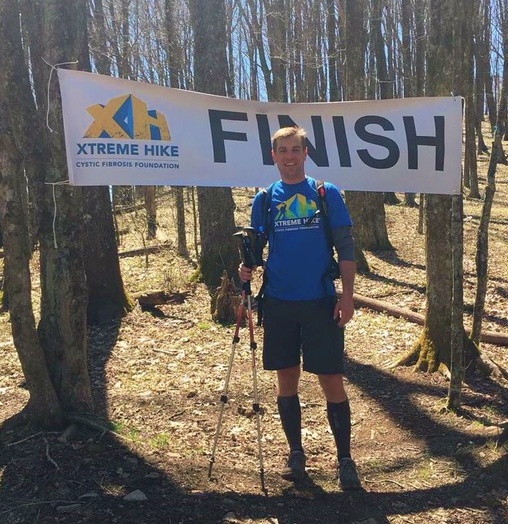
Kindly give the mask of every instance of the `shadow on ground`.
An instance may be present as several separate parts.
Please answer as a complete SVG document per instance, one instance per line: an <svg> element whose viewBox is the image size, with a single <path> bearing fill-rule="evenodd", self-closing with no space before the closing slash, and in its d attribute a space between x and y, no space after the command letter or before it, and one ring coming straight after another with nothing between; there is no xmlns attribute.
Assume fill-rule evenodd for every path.
<svg viewBox="0 0 508 524"><path fill-rule="evenodd" d="M64 438L61 433L38 433L27 427L8 431L0 427L0 520L1 524L48 523L196 524L221 523L227 514L232 522L246 522L289 524L387 524L395 514L412 523L412 516L433 508L464 510L481 513L482 523L503 524L508 521L506 500L493 498L492 493L508 493L508 461L506 455L499 454L499 459L485 466L480 463L470 447L458 445L467 442L475 446L483 445L485 438L471 443L470 436L433 420L414 403L412 396L418 388L427 396L442 399L446 393L442 387L401 381L396 375L348 358L349 380L400 427L424 440L429 457L447 456L461 474L458 482L422 489L405 485L401 491L368 490L348 493L324 490L318 473L296 487L281 483L274 472L266 477L267 495L243 491L237 469L221 468L215 481L207 478L207 457L197 453L195 458L188 459L161 452L143 456L136 452L134 443L106 432L98 432L86 427ZM101 414L107 413L107 395L104 370L118 332L117 325L108 330L91 331L92 377ZM498 398L490 408L506 412L506 405ZM410 459L401 458L397 467L411 466ZM142 500L129 501L124 497L135 492ZM459 520L445 522L466 522Z"/></svg>

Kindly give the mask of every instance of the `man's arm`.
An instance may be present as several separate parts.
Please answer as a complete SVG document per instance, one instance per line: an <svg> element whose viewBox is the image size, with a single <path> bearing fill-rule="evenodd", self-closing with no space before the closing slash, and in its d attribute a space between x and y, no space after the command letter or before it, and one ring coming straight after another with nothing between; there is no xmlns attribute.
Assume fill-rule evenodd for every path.
<svg viewBox="0 0 508 524"><path fill-rule="evenodd" d="M355 256L355 245L351 226L341 226L332 230L332 239L339 255L339 264L341 276L342 292L335 309L334 318L338 318L338 325L344 327L354 315L354 305L353 298L356 269Z"/></svg>
<svg viewBox="0 0 508 524"><path fill-rule="evenodd" d="M340 269L341 273L342 291L341 295L337 303L333 317L339 320L338 325L342 327L354 316L354 303L353 299L354 287L354 282L356 271L356 263L353 261L345 260L339 262Z"/></svg>

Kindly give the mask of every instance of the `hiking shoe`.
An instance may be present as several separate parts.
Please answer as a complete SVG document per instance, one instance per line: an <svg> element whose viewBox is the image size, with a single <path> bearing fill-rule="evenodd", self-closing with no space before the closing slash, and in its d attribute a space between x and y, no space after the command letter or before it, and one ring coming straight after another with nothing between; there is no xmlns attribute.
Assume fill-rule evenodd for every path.
<svg viewBox="0 0 508 524"><path fill-rule="evenodd" d="M306 457L303 451L295 450L290 453L288 458L286 467L282 470L281 475L284 479L294 481L302 480L304 478L305 474Z"/></svg>
<svg viewBox="0 0 508 524"><path fill-rule="evenodd" d="M357 471L355 463L351 458L344 458L339 461L338 472L339 486L344 490L353 490L361 488L361 483Z"/></svg>

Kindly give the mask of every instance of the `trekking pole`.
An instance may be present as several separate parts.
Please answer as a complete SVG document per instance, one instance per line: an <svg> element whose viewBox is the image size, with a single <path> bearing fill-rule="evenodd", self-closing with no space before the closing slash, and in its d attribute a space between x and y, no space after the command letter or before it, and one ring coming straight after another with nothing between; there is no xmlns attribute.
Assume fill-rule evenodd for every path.
<svg viewBox="0 0 508 524"><path fill-rule="evenodd" d="M258 445L258 454L260 466L260 475L262 490L266 492L264 480L264 467L262 447L261 416L258 391L257 376L257 363L256 354L257 344L254 337L254 330L251 299L252 294L250 281L246 281L242 289L242 293L244 290L247 301L247 311L252 363L253 389L253 402L252 407L253 411L256 415L257 441ZM255 237L255 232L253 228L245 228L240 233L242 240L244 264L248 267L253 267L256 263L256 254L253 246Z"/></svg>
<svg viewBox="0 0 508 524"><path fill-rule="evenodd" d="M242 299L238 311L236 325L232 343L228 366L223 389L220 397L221 405L219 413L218 422L214 439L210 461L209 466L208 477L211 478L213 466L215 461L216 450L220 433L225 407L228 401L228 395L229 385L232 369L236 347L239 341L239 332L244 310L244 293L242 289Z"/></svg>
<svg viewBox="0 0 508 524"><path fill-rule="evenodd" d="M264 480L264 468L262 446L261 417L257 381L257 373L256 354L257 344L254 339L254 331L252 315L251 298L250 288L248 293L246 293L247 299L247 304L248 320L250 339L250 346L252 358L253 393L253 402L252 407L253 411L256 415L257 439L258 447L258 454L260 466L260 476L262 489L265 493L266 491Z"/></svg>
<svg viewBox="0 0 508 524"><path fill-rule="evenodd" d="M220 399L222 403L211 455L209 469L209 479L211 476L212 470L215 459L216 449L220 433L225 406L228 400L228 391L235 351L239 340L239 331L244 312L245 302L247 300L247 311L252 359L253 385L253 392L254 396L252 408L256 416L258 451L260 466L260 474L262 489L265 493L266 491L264 480L264 470L262 448L262 442L259 398L258 394L256 356L255 351L257 347L254 337L254 330L252 316L251 296L252 294L250 281L245 281L242 286L241 302L238 313L235 331L233 338L232 347L224 387ZM254 228L244 228L233 235L241 240L241 245L242 259L245 266L251 268L254 266L256 261L253 247L254 235Z"/></svg>

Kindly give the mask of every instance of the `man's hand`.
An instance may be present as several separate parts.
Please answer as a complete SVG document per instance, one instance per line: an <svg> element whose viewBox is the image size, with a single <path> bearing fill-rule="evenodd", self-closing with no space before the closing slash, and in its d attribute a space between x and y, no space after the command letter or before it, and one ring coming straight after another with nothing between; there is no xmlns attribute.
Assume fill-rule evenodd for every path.
<svg viewBox="0 0 508 524"><path fill-rule="evenodd" d="M338 320L338 326L343 327L351 320L354 314L354 303L352 295L342 295L339 299L335 307L334 314L333 318Z"/></svg>
<svg viewBox="0 0 508 524"><path fill-rule="evenodd" d="M247 282L251 280L253 276L254 271L256 270L256 266L255 265L252 269L247 267L242 263L241 263L238 270L239 277L242 282Z"/></svg>

